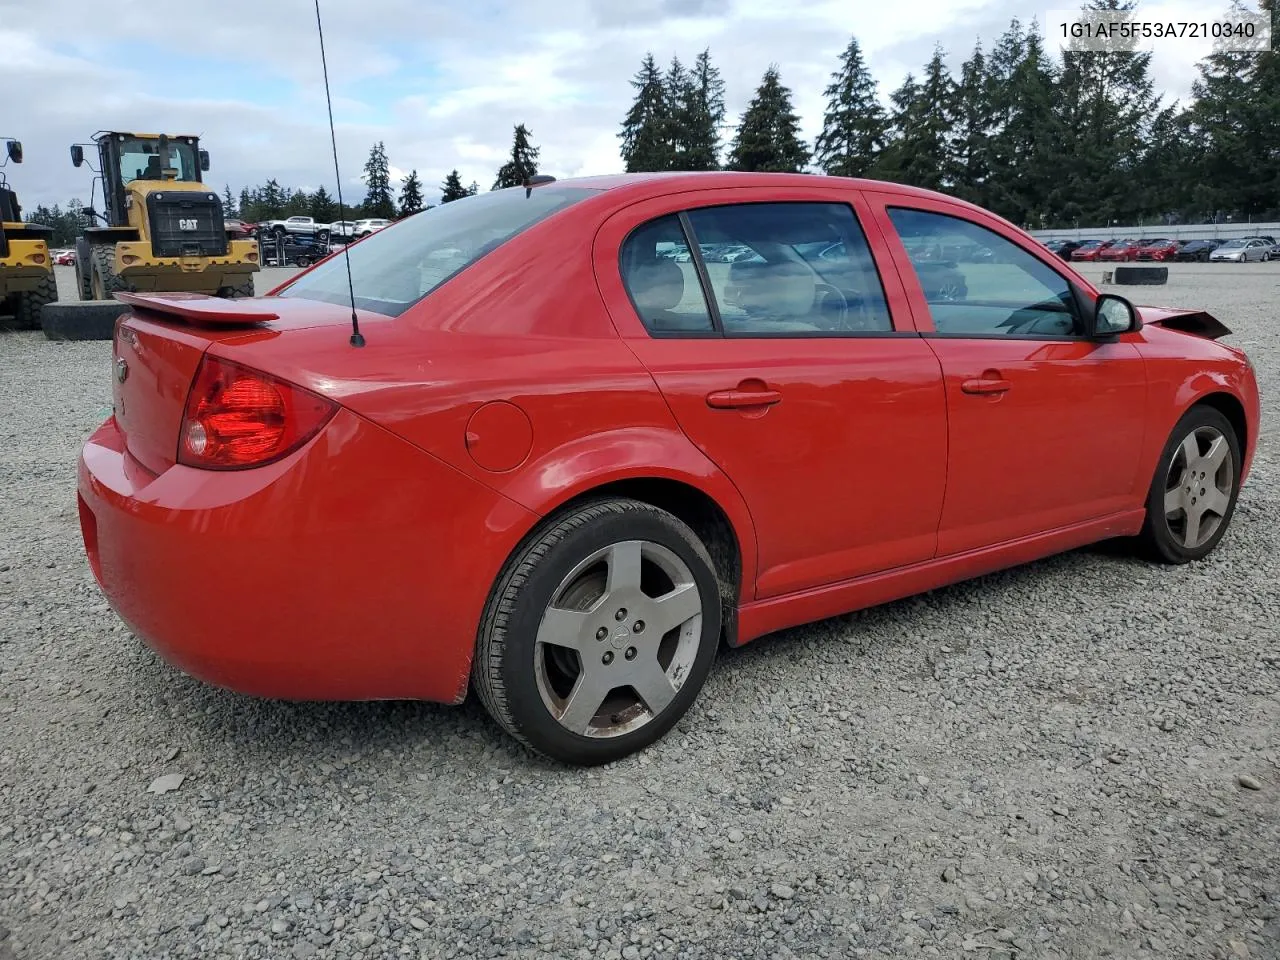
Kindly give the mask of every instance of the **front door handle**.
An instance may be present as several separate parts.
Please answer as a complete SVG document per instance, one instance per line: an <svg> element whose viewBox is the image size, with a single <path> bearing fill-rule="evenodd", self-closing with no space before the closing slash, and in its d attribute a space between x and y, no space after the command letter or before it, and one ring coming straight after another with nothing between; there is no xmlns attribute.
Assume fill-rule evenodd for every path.
<svg viewBox="0 0 1280 960"><path fill-rule="evenodd" d="M976 395L995 395L1007 392L1011 386L1010 382L1004 379L983 378L964 381L961 386L962 391L967 394Z"/></svg>
<svg viewBox="0 0 1280 960"><path fill-rule="evenodd" d="M781 393L775 390L754 390L732 389L709 393L706 397L706 402L710 407L720 409L727 409L769 406L780 402L782 398Z"/></svg>

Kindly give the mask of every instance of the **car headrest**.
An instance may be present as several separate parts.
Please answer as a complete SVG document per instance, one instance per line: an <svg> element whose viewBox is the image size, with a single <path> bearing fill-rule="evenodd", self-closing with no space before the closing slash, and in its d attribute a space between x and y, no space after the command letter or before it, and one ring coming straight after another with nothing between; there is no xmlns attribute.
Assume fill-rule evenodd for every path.
<svg viewBox="0 0 1280 960"><path fill-rule="evenodd" d="M639 264L631 269L628 285L638 307L642 313L673 310L683 301L685 284L684 273L678 264L668 259L657 259Z"/></svg>
<svg viewBox="0 0 1280 960"><path fill-rule="evenodd" d="M766 314L779 319L805 317L811 313L815 305L817 280L813 271L804 264L786 261L766 264L734 264L731 270L731 279L739 288L739 303L747 313Z"/></svg>

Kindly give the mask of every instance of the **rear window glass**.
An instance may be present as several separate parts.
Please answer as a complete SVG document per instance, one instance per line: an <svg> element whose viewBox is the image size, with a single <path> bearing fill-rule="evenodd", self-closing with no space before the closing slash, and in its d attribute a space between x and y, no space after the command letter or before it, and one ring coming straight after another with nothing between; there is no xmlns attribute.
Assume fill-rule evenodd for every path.
<svg viewBox="0 0 1280 960"><path fill-rule="evenodd" d="M394 223L352 246L349 251L352 284L357 308L396 317L445 282L530 226L599 191L564 187L537 187L527 194L525 188L511 188L485 193L443 204ZM317 300L345 305L350 301L345 255L339 254L301 277L279 293L280 297Z"/></svg>

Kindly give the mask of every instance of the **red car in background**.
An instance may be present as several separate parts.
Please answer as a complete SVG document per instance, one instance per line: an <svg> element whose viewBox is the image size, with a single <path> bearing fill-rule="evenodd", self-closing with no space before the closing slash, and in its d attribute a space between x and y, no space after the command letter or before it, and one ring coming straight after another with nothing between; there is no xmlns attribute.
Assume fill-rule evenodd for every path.
<svg viewBox="0 0 1280 960"><path fill-rule="evenodd" d="M1097 260L1111 262L1132 261L1137 259L1137 255L1141 245L1141 240L1116 240L1100 252Z"/></svg>
<svg viewBox="0 0 1280 960"><path fill-rule="evenodd" d="M1158 239L1140 247L1137 251L1136 260L1165 261L1174 259L1182 245L1180 241L1169 239Z"/></svg>
<svg viewBox="0 0 1280 960"><path fill-rule="evenodd" d="M253 239L256 237L257 225L245 222L236 218L227 218L224 222L225 230L230 239Z"/></svg>
<svg viewBox="0 0 1280 960"><path fill-rule="evenodd" d="M1215 341L1230 331L1204 311L1142 308L1097 288L1024 232L984 209L938 193L882 182L797 174L697 173L544 180L445 203L382 229L261 297L235 300L183 293L117 293L130 309L117 320L112 362L113 413L84 444L78 467L78 514L92 575L131 631L188 674L244 693L291 699L420 699L459 704L472 689L499 725L519 740L561 761L590 764L619 759L659 739L689 711L723 642L735 647L785 628L900 598L1109 538L1128 537L1151 559L1180 564L1205 558L1226 534L1259 437L1259 395L1253 369L1242 350ZM974 253L947 265L943 284L932 251L963 248ZM719 244L751 251L729 263L701 252Z"/></svg>
<svg viewBox="0 0 1280 960"><path fill-rule="evenodd" d="M1114 241L1091 240L1086 242L1070 254L1070 260L1080 262L1090 262L1097 261L1101 252L1107 249Z"/></svg>

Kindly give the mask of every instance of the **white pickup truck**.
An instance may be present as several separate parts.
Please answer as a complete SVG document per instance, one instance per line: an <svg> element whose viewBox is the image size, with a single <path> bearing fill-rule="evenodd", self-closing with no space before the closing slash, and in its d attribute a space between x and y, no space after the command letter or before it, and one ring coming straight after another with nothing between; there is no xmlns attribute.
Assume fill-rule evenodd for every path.
<svg viewBox="0 0 1280 960"><path fill-rule="evenodd" d="M317 223L311 216L293 216L288 218L279 220L272 220L259 224L260 232L264 234L287 235L299 235L313 237L320 233L329 231L331 225L324 223Z"/></svg>

